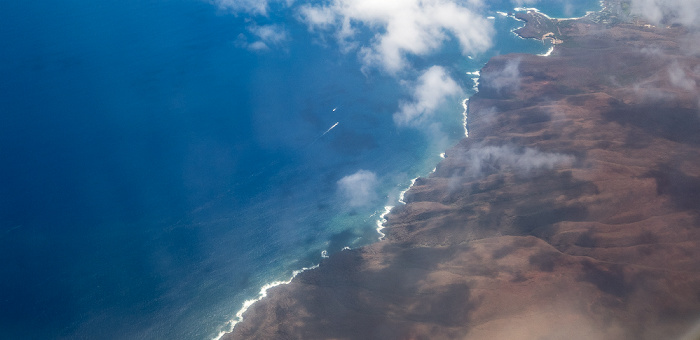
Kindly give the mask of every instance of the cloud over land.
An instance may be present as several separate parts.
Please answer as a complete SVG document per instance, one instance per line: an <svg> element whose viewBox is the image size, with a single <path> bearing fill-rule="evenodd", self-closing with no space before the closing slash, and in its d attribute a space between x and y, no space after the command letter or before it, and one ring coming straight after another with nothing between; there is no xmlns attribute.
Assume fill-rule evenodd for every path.
<svg viewBox="0 0 700 340"><path fill-rule="evenodd" d="M564 166L571 165L575 160L574 156L558 153L545 152L529 147L521 148L511 145L491 146L493 145L479 145L469 149L466 153L453 156L462 160L468 167L463 175L468 177L477 178L487 174L496 170L501 170L510 169L521 175L525 175L541 169L550 170L558 166Z"/></svg>
<svg viewBox="0 0 700 340"><path fill-rule="evenodd" d="M700 2L696 0L631 0L632 10L634 14L640 15L650 22L656 25L665 24L681 24L696 29L700 28Z"/></svg>

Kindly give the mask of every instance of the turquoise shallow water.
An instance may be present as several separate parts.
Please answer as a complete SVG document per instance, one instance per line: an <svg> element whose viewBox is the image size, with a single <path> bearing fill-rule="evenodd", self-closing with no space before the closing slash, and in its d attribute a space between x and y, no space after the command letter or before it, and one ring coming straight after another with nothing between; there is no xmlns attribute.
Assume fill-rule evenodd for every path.
<svg viewBox="0 0 700 340"><path fill-rule="evenodd" d="M508 1L488 3L482 15L494 17L494 46L486 53L466 59L453 41L432 55L411 60L412 68L397 76L375 70L364 70L356 52L344 53L333 39L323 40L299 21L294 6L274 6L267 17L222 11L209 2L192 0L95 2L65 1L3 2L0 7L0 160L0 302L0 338L53 338L206 339L217 335L247 300L256 297L263 284L289 278L293 271L319 263L323 251L331 254L347 246L357 247L377 240L376 222L386 205L393 205L413 177L427 174L440 159L438 154L463 137L462 100L472 94L473 76L465 74L479 69L492 55L512 52L543 53L549 46L515 37L510 31L522 23L495 14L516 6ZM412 95L406 84L431 65L441 65L463 90L441 105L433 119L436 127L429 131L396 125L392 116ZM262 53L243 48L252 24L284 24L289 36L285 43ZM362 204L350 204L338 181L362 170L373 175ZM533 5L553 16L580 15L597 7L596 1L569 6L560 0ZM372 30L360 34L371 38Z"/></svg>

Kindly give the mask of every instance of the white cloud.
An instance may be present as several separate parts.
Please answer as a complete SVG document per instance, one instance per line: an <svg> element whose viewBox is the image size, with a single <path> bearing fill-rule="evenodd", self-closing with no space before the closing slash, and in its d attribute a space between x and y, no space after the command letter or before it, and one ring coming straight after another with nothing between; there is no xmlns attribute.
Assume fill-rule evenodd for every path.
<svg viewBox="0 0 700 340"><path fill-rule="evenodd" d="M499 92L503 90L517 90L520 84L520 75L519 71L520 59L509 59L506 63L503 69L494 72L482 73L482 83L487 87L494 89Z"/></svg>
<svg viewBox="0 0 700 340"><path fill-rule="evenodd" d="M289 8L294 2L294 0L209 0L209 2L214 4L224 10L231 11L235 13L244 13L252 15L260 15L267 16L269 9L271 3L282 3Z"/></svg>
<svg viewBox="0 0 700 340"><path fill-rule="evenodd" d="M681 24L692 28L696 28L700 27L700 2L696 0L632 0L632 12L643 17L650 22L656 25L665 24Z"/></svg>
<svg viewBox="0 0 700 340"><path fill-rule="evenodd" d="M270 24L272 25L252 25L247 28L250 33L255 36L257 40L251 43L248 42L248 38L243 34L239 34L236 43L239 47L247 48L252 51L264 51L268 50L272 47L278 47L288 40L289 36L283 25Z"/></svg>
<svg viewBox="0 0 700 340"><path fill-rule="evenodd" d="M288 38L288 33L282 25L270 24L272 25L253 26L249 28L249 31L256 36L262 41L267 44L278 45L287 40Z"/></svg>
<svg viewBox="0 0 700 340"><path fill-rule="evenodd" d="M684 69L677 61L672 62L667 69L669 79L672 85L679 88L689 91L695 91L697 84L695 80L689 77L692 71L688 69Z"/></svg>
<svg viewBox="0 0 700 340"><path fill-rule="evenodd" d="M261 41L257 41L247 45L246 48L252 51L265 51L269 50L269 46L263 42Z"/></svg>
<svg viewBox="0 0 700 340"><path fill-rule="evenodd" d="M243 12L251 14L267 15L268 7L268 0L212 0L211 2L223 9L228 10L235 12Z"/></svg>
<svg viewBox="0 0 700 340"><path fill-rule="evenodd" d="M477 14L472 10L480 5L480 1L457 2L453 0L334 0L328 5L305 5L300 7L299 13L303 21L308 25L310 30L326 30L335 29L335 35L340 44L347 49L352 49L359 42L355 41L359 28L364 27L377 32L369 43L360 43L361 47L359 53L365 67L379 67L391 73L395 73L407 67L406 55L424 56L432 53L451 37L459 41L464 56L485 51L491 46L491 41L494 31L492 22Z"/></svg>
<svg viewBox="0 0 700 340"><path fill-rule="evenodd" d="M570 165L574 162L574 157L569 155L557 153L543 152L536 149L527 147L522 149L510 145L498 146L490 146L478 145L469 149L466 153L456 156L461 158L468 166L465 175L471 177L477 177L481 176L490 169L501 170L511 169L522 174L526 174L539 169L552 169L557 166L563 166Z"/></svg>
<svg viewBox="0 0 700 340"><path fill-rule="evenodd" d="M524 5L530 5L534 4L538 2L538 0L512 0L511 3L519 7L523 6Z"/></svg>
<svg viewBox="0 0 700 340"><path fill-rule="evenodd" d="M301 20L305 22L309 27L311 29L315 28L326 29L333 25L336 20L336 14L331 7L323 7L319 6L317 7L309 5L305 5L300 8L299 12Z"/></svg>
<svg viewBox="0 0 700 340"><path fill-rule="evenodd" d="M448 184L448 188L451 192L462 186L465 180L477 179L492 174L510 172L518 176L526 176L531 175L539 170L551 170L557 167L571 166L575 160L574 156L558 153L545 152L529 147L518 147L511 145L494 146L477 143L465 151L448 155L448 160L464 165L463 170L451 174Z"/></svg>
<svg viewBox="0 0 700 340"><path fill-rule="evenodd" d="M418 79L413 89L413 101L408 103L402 103L400 106L400 111L395 113L393 117L396 124L400 126L404 126L409 125L416 126L422 123L438 109L449 97L462 94L463 90L445 71L441 66L433 66L423 73Z"/></svg>
<svg viewBox="0 0 700 340"><path fill-rule="evenodd" d="M562 9L563 13L565 17L572 17L574 13L575 5L576 0L557 0ZM534 5L541 0L511 0L511 3L516 7L530 7Z"/></svg>
<svg viewBox="0 0 700 340"><path fill-rule="evenodd" d="M367 205L376 199L376 191L375 189L378 181L375 173L365 170L360 170L355 173L344 177L337 182L339 192L346 200L347 204L351 207L358 207Z"/></svg>

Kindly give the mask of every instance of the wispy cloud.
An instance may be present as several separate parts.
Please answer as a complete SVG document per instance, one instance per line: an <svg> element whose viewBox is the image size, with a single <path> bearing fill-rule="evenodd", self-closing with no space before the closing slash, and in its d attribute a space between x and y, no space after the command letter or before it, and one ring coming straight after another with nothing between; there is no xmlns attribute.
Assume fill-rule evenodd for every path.
<svg viewBox="0 0 700 340"><path fill-rule="evenodd" d="M243 13L251 15L258 15L267 16L271 3L280 3L288 7L293 4L294 0L209 0L209 2L218 6L219 8L236 13Z"/></svg>
<svg viewBox="0 0 700 340"><path fill-rule="evenodd" d="M575 0L556 0L556 2L559 2L562 7L563 13L566 17L572 17L575 6ZM537 4L541 0L511 0L512 4L517 7L530 6Z"/></svg>
<svg viewBox="0 0 700 340"><path fill-rule="evenodd" d="M663 67L659 67L654 72L650 72L648 76L643 78L632 84L631 88L637 100L644 103L655 103L685 100L689 98L700 98L700 86L697 85L700 81L700 66L689 59L681 55L673 55L665 54L664 51L658 48L646 48L641 50L641 53L658 61L658 65L666 65ZM698 101L698 106L700 109L700 101Z"/></svg>
<svg viewBox="0 0 700 340"><path fill-rule="evenodd" d="M263 25L261 26L253 26L249 28L249 31L258 37L263 41L274 44L278 44L286 40L288 36L286 31L283 26L279 25Z"/></svg>
<svg viewBox="0 0 700 340"><path fill-rule="evenodd" d="M396 73L407 67L406 55L428 55L440 47L446 41L452 37L459 41L464 56L485 51L491 46L491 38L494 34L493 23L473 11L480 6L480 1L428 0L333 0L329 5L302 5L299 11L301 17L311 30L332 30L341 45L350 50L359 45L359 55L366 67L378 67L390 73ZM362 28L368 28L376 33L370 43L355 41L358 32Z"/></svg>
<svg viewBox="0 0 700 340"><path fill-rule="evenodd" d="M249 42L248 38L242 33L237 38L236 44L241 47L246 48L252 51L265 51L269 50L273 47L280 47L290 38L284 26L275 24L271 24L269 25L253 25L248 27L248 31L252 34L255 40L253 42Z"/></svg>
<svg viewBox="0 0 700 340"><path fill-rule="evenodd" d="M229 10L235 12L243 12L248 14L252 14L267 15L268 7L268 0L211 0L210 2L215 4L222 9Z"/></svg>
<svg viewBox="0 0 700 340"><path fill-rule="evenodd" d="M687 91L695 91L697 87L697 82L689 76L693 73L690 69L682 67L676 60L668 66L667 71L669 79L672 85L678 88L683 89Z"/></svg>
<svg viewBox="0 0 700 340"><path fill-rule="evenodd" d="M571 165L575 159L573 156L559 153L544 152L530 147L521 148L511 145L494 146L486 145L479 145L471 148L466 153L455 155L463 162L468 165L463 176L475 178L479 177L497 170L512 170L519 174L528 174L534 171L542 169L550 170L558 166L562 166Z"/></svg>
<svg viewBox="0 0 700 340"><path fill-rule="evenodd" d="M344 177L337 182L339 192L350 207L357 207L366 206L376 199L376 188L378 181L376 174L370 171L364 170L360 170L355 173Z"/></svg>
<svg viewBox="0 0 700 340"><path fill-rule="evenodd" d="M681 24L693 28L700 28L700 3L696 0L631 0L632 12L643 17L650 22L657 25L664 24Z"/></svg>
<svg viewBox="0 0 700 340"><path fill-rule="evenodd" d="M514 91L519 88L521 79L520 76L519 67L521 60L518 58L514 59L508 59L503 68L494 72L482 73L481 82L484 86L492 89L498 92L507 91Z"/></svg>
<svg viewBox="0 0 700 340"><path fill-rule="evenodd" d="M446 72L441 66L433 66L424 72L413 85L412 92L413 101L409 102L401 103L399 111L395 113L393 117L396 124L400 126L415 126L425 122L428 117L432 116L435 111L450 97L461 94L464 92L461 88Z"/></svg>
<svg viewBox="0 0 700 340"><path fill-rule="evenodd" d="M299 9L300 19L308 25L309 29L313 30L313 29L317 28L322 29L328 29L336 23L336 13L333 8L329 7L321 6L304 5Z"/></svg>

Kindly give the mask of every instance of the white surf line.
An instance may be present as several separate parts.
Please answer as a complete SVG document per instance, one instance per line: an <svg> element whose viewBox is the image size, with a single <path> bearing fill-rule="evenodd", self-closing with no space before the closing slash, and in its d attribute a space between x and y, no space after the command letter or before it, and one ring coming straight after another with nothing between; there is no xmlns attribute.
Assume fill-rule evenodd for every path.
<svg viewBox="0 0 700 340"><path fill-rule="evenodd" d="M390 212L393 207L394 206L385 206L384 209L384 213L380 214L379 218L376 223L377 225L376 231L380 234L379 240L382 240L386 235L381 230L385 228L384 225L387 221L385 217Z"/></svg>
<svg viewBox="0 0 700 340"><path fill-rule="evenodd" d="M520 39L523 40L529 40L525 38L524 38L517 33L515 31L525 26L523 24L523 26L516 28L510 30L510 32Z"/></svg>
<svg viewBox="0 0 700 340"><path fill-rule="evenodd" d="M537 8L519 7L514 8L514 12L535 12L547 18L547 19L560 21L575 20L580 19L587 16L601 11L606 9L604 5L604 1L600 1L599 4L601 8L600 10L586 11L584 15L580 17L570 17L566 18L562 17L551 17Z"/></svg>
<svg viewBox="0 0 700 340"><path fill-rule="evenodd" d="M463 122L464 134L467 139L469 136L467 123L467 119L469 98L466 98L462 103L463 109L464 107L463 116Z"/></svg>
<svg viewBox="0 0 700 340"><path fill-rule="evenodd" d="M476 71L470 72L466 72L467 75L472 76L471 79L474 83L472 89L474 92L478 92L479 81L480 75L480 71L478 70Z"/></svg>
<svg viewBox="0 0 700 340"><path fill-rule="evenodd" d="M536 55L541 56L542 56L546 57L551 55L551 54L554 50L554 46L551 46L547 52L539 54Z"/></svg>
<svg viewBox="0 0 700 340"><path fill-rule="evenodd" d="M526 21L522 19L518 18L514 14L510 16L510 17L518 21L524 22L525 24L522 26L515 28L511 29L510 32L522 40L528 40L528 38L525 38L521 36L517 33L515 31L521 28L525 27L526 23ZM513 9L516 12L521 12L525 11L526 12L533 11L541 14L545 16L546 18L551 19L546 15L542 13L540 13L538 9L534 8L517 7Z"/></svg>
<svg viewBox="0 0 700 340"><path fill-rule="evenodd" d="M386 217L395 206L385 206L383 212L379 215L379 219L376 222L377 227L376 230L378 234L380 234L379 240L382 240L386 235L382 231L385 227L384 225L387 221ZM398 203L405 205L408 202L405 202L405 194L414 186L416 182L419 177L414 177L416 178L411 179L410 184L406 189L401 191L398 198ZM445 157L445 153L440 153L440 156L443 160ZM438 169L436 167L428 173L433 173ZM374 216L377 212L371 215Z"/></svg>
<svg viewBox="0 0 700 340"><path fill-rule="evenodd" d="M596 13L600 11L586 11L584 15L580 17L568 17L570 18L551 17L537 8L516 7L513 11L535 12L542 15L548 19L553 20L563 21L570 20L575 20L580 19L593 13ZM601 11L605 9L604 2L605 1L600 1Z"/></svg>
<svg viewBox="0 0 700 340"><path fill-rule="evenodd" d="M316 266L302 268L302 269L293 271L292 277L285 281L276 281L267 284L262 287L257 297L258 298L246 300L243 304L243 307L238 311L233 319L228 322L229 326L229 329L220 331L212 340L219 340L226 334L232 332L237 324L243 320L243 314L255 303L261 300L267 296L267 291L272 288L278 286L291 283L294 278L299 274L305 271L315 269L319 267L319 265L314 265Z"/></svg>
<svg viewBox="0 0 700 340"><path fill-rule="evenodd" d="M540 14L546 18L549 19L553 19L546 14L540 11L539 9L535 8L520 7L516 7L515 9L514 7L514 11L519 12L534 12Z"/></svg>
<svg viewBox="0 0 700 340"><path fill-rule="evenodd" d="M418 177L412 179L410 185L404 190L400 192L398 202L405 205L407 203L404 201L405 195L405 193L413 187Z"/></svg>

